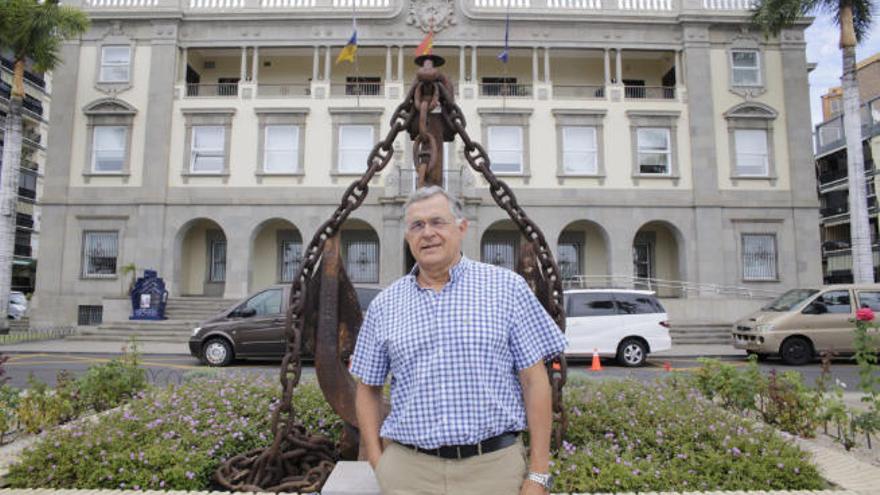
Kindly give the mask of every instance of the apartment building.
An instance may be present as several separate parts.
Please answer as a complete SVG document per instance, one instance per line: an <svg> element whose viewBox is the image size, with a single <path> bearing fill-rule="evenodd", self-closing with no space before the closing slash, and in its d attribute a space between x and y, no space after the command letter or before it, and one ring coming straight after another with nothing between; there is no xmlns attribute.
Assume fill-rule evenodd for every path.
<svg viewBox="0 0 880 495"><path fill-rule="evenodd" d="M158 270L174 296L238 298L269 284L290 281L300 262L302 247L335 208L344 189L363 172L370 148L388 132L390 117L414 78L413 50L429 30L468 122L468 132L486 146L497 174L511 185L528 214L541 226L566 276L606 284L656 287L664 297L716 297L726 288L775 291L820 281L816 180L812 163L804 36L805 21L769 40L750 28L747 0L353 0L265 0L85 0L79 4L93 19L90 32L66 46L55 79L63 82L54 93L44 203L44 256L37 285L37 319L68 322L96 311L128 286L119 271L123 264ZM403 241L402 205L415 182L410 142L401 135L388 168L372 182L367 202L346 221L341 234L346 271L355 283L384 286L405 273L412 262ZM465 255L512 268L519 254L519 233L492 200L484 181L467 167L460 141L445 143L445 186L463 200L470 223ZM359 46L356 64L334 62L352 32L352 12L356 13ZM510 19L508 64L500 61L507 15Z"/></svg>
<svg viewBox="0 0 880 495"><path fill-rule="evenodd" d="M823 280L827 283L844 283L852 281L852 260L850 240L849 192L845 135L842 115L832 110L824 122L817 125L815 131L815 154L818 194L820 202L820 236L822 243ZM874 159L880 152L880 90L872 98L864 101L860 109L863 159L863 164L866 177L867 199L875 280L880 280L880 247L877 242L878 226L878 206L876 192L880 184ZM864 81L869 89L863 89L862 94L871 94L870 87L880 85L880 74L858 72L859 85ZM880 59L876 55L867 60L877 60L870 65L880 68ZM823 108L826 101L831 102L838 100L823 97ZM838 88L832 88L828 93L833 95Z"/></svg>
<svg viewBox="0 0 880 495"><path fill-rule="evenodd" d="M867 58L856 63L856 75L859 87L860 102L867 102L880 96L880 53L877 53ZM842 114L843 102L843 94L842 87L832 87L822 97L822 107L823 121L827 121Z"/></svg>
<svg viewBox="0 0 880 495"><path fill-rule="evenodd" d="M39 242L39 230L40 208L38 202L42 188L42 181L46 157L46 138L48 127L50 88L47 78L27 64L24 77L26 94L23 104L23 140L16 212L16 228L11 286L13 290L20 291L29 294L34 292L36 281L37 253ZM0 152L4 144L5 119L8 112L13 78L13 58L9 52L0 52ZM2 166L2 155L0 155L0 166Z"/></svg>

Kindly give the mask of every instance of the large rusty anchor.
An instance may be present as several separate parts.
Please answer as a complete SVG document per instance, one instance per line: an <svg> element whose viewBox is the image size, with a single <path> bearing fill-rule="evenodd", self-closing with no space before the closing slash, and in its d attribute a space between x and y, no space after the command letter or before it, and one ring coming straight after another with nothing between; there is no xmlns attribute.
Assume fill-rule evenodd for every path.
<svg viewBox="0 0 880 495"><path fill-rule="evenodd" d="M343 223L365 200L371 179L386 167L392 157L394 140L405 130L412 140L419 187L443 184L443 144L459 136L464 144L464 156L471 168L485 179L495 203L506 211L523 236L520 261L517 268L564 333L565 317L562 304L562 286L557 265L541 231L519 206L511 189L491 171L488 155L483 147L469 138L463 113L454 100L453 86L446 76L437 70L445 61L437 55L424 55L415 59L419 69L406 97L393 113L388 133L369 153L366 172L346 189L339 205L331 216L317 231L305 250L302 264L292 284L286 326L287 347L281 368L282 397L273 412L272 422L273 442L269 447L238 455L224 463L215 474L216 481L227 489L240 491L307 492L320 490L337 460L358 458L359 440L354 401L356 384L346 368L356 341L362 317L355 290L345 272L340 253L339 233ZM325 398L344 423L342 438L336 446L324 437L309 434L297 419L292 406L292 396L301 374L300 352L304 349L313 353L318 381ZM553 444L560 447L567 423L561 393L568 373L564 356L559 356L547 365L551 383L554 420Z"/></svg>

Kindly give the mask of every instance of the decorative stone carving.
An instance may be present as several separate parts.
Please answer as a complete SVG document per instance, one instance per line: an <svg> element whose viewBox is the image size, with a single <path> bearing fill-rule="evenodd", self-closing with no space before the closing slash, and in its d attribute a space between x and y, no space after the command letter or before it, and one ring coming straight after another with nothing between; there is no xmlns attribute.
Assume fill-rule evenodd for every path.
<svg viewBox="0 0 880 495"><path fill-rule="evenodd" d="M448 27L456 25L454 4L453 0L410 0L410 7L407 22L408 25L412 25L426 33L432 30L437 33Z"/></svg>

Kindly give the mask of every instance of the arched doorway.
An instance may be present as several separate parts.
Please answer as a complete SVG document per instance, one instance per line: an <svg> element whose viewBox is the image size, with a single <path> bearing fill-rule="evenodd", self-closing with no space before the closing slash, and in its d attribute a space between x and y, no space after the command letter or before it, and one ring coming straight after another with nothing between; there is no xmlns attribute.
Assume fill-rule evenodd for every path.
<svg viewBox="0 0 880 495"><path fill-rule="evenodd" d="M683 245L681 233L675 226L663 221L653 221L645 224L638 230L634 238L632 247L633 271L637 286L647 289L654 290L662 297L676 297L680 295L680 290L676 287L683 278L682 272L683 262L681 258L683 252Z"/></svg>
<svg viewBox="0 0 880 495"><path fill-rule="evenodd" d="M223 297L225 291L227 239L223 230L215 221L205 218L199 218L186 223L180 230L177 237L180 247L178 268L181 295L190 296Z"/></svg>
<svg viewBox="0 0 880 495"><path fill-rule="evenodd" d="M609 268L608 237L604 229L599 225L591 221L580 220L568 224L559 235L557 246L556 259L563 279L572 280L580 280L588 284L604 286L608 284Z"/></svg>
<svg viewBox="0 0 880 495"><path fill-rule="evenodd" d="M249 291L254 291L273 284L286 283L291 283L301 264L303 245L301 234L294 224L286 220L278 218L273 218L263 222L254 230L251 246L251 274L249 282Z"/></svg>

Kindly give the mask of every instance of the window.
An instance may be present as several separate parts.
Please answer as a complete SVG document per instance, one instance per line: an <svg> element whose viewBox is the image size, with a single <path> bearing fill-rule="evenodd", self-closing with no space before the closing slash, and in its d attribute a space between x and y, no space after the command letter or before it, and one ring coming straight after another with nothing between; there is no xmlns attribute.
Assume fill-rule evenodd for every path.
<svg viewBox="0 0 880 495"><path fill-rule="evenodd" d="M772 234L742 234L742 247L743 279L747 281L773 281L777 280L776 258L776 237Z"/></svg>
<svg viewBox="0 0 880 495"><path fill-rule="evenodd" d="M97 232L93 231L84 233L83 244L83 276L88 277L112 276L116 275L118 251L118 232Z"/></svg>
<svg viewBox="0 0 880 495"><path fill-rule="evenodd" d="M736 175L741 176L767 176L769 171L768 147L767 130L759 129L738 129L734 131L735 148L736 170Z"/></svg>
<svg viewBox="0 0 880 495"><path fill-rule="evenodd" d="M817 297L807 308L816 308L819 310L814 313L808 312L804 314L824 314L828 313L835 314L847 314L851 312L850 297L849 291L845 290L838 290L824 293Z"/></svg>
<svg viewBox="0 0 880 495"><path fill-rule="evenodd" d="M880 311L880 292L859 291L858 296L860 308L869 308L875 311Z"/></svg>
<svg viewBox="0 0 880 495"><path fill-rule="evenodd" d="M103 306L99 305L78 305L78 313L77 324L80 326L96 326L102 323Z"/></svg>
<svg viewBox="0 0 880 495"><path fill-rule="evenodd" d="M106 172L122 172L125 164L127 133L127 127L123 126L95 126L93 132L93 138L92 171L97 173Z"/></svg>
<svg viewBox="0 0 880 495"><path fill-rule="evenodd" d="M195 126L192 128L191 169L191 173L221 173L225 167L225 127L221 126Z"/></svg>
<svg viewBox="0 0 880 495"><path fill-rule="evenodd" d="M830 98L829 99L831 117L836 116L842 112L842 98L838 97Z"/></svg>
<svg viewBox="0 0 880 495"><path fill-rule="evenodd" d="M662 309L657 301L651 296L646 294L630 293L615 293L614 295L620 314L652 314L662 312Z"/></svg>
<svg viewBox="0 0 880 495"><path fill-rule="evenodd" d="M731 52L731 65L733 86L759 86L762 84L760 71L759 52L756 50L735 50Z"/></svg>
<svg viewBox="0 0 880 495"><path fill-rule="evenodd" d="M282 291L277 289L270 289L262 292L254 296L245 303L242 309L252 309L256 311L255 316L261 316L272 315L281 313L282 303Z"/></svg>
<svg viewBox="0 0 880 495"><path fill-rule="evenodd" d="M563 171L567 174L596 174L598 170L597 165L597 135L596 128L592 127L579 127L565 127L562 129L563 133Z"/></svg>
<svg viewBox="0 0 880 495"><path fill-rule="evenodd" d="M103 46L101 52L100 82L128 82L130 78L130 61L131 51L129 46Z"/></svg>
<svg viewBox="0 0 880 495"><path fill-rule="evenodd" d="M572 317L583 317L600 316L617 315L617 310L611 293L600 293L574 293L569 296L569 304L567 310L567 316Z"/></svg>
<svg viewBox="0 0 880 495"><path fill-rule="evenodd" d="M367 169L367 160L374 144L374 128L370 125L343 125L339 127L339 145L338 172L343 173L360 173Z"/></svg>
<svg viewBox="0 0 880 495"><path fill-rule="evenodd" d="M299 241L281 241L281 265L280 282L292 282L300 266L302 259L302 243Z"/></svg>
<svg viewBox="0 0 880 495"><path fill-rule="evenodd" d="M212 240L210 243L210 259L209 282L225 282L226 258L226 240Z"/></svg>
<svg viewBox="0 0 880 495"><path fill-rule="evenodd" d="M497 173L522 173L523 169L523 144L522 127L518 126L490 126L488 129L489 154L491 162L491 169Z"/></svg>
<svg viewBox="0 0 880 495"><path fill-rule="evenodd" d="M639 174L649 174L666 175L670 174L671 164L670 130L665 128L640 128L637 130Z"/></svg>
<svg viewBox="0 0 880 495"><path fill-rule="evenodd" d="M269 173L295 173L299 167L299 127L294 125L269 125L265 127L264 164L264 172Z"/></svg>
<svg viewBox="0 0 880 495"><path fill-rule="evenodd" d="M351 240L346 243L345 269L352 283L378 283L379 279L379 245L378 241L372 240Z"/></svg>

